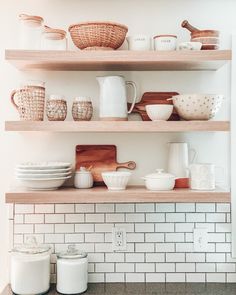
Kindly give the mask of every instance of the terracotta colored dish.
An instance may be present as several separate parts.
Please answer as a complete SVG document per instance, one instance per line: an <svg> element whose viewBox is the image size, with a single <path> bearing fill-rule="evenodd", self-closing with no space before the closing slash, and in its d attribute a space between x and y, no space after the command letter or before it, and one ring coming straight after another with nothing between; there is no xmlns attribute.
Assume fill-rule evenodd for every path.
<svg viewBox="0 0 236 295"><path fill-rule="evenodd" d="M132 113L138 113L141 117L143 121L151 121L151 120L147 114L146 109L145 110L146 105L161 104L174 104L172 103L174 102L166 100L178 94L177 92L148 92L144 93L140 101L141 102L136 103L133 110L132 109ZM174 108L173 112L168 121L178 121L181 119ZM128 107L132 106L128 103Z"/></svg>
<svg viewBox="0 0 236 295"><path fill-rule="evenodd" d="M177 178L175 181L175 188L188 188L190 187L189 178Z"/></svg>
<svg viewBox="0 0 236 295"><path fill-rule="evenodd" d="M119 168L124 168L132 170L136 168L136 163L132 161L127 162L123 163L117 163L117 147L114 145L76 145L76 170L79 170L81 166L89 169L89 167L94 179L95 185L104 185L103 179L101 173L104 172L115 171Z"/></svg>

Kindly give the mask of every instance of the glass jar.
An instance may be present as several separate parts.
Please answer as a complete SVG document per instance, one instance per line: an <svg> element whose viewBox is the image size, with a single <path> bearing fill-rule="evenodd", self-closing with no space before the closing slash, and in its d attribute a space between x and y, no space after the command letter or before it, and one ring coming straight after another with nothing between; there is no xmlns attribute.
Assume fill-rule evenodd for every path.
<svg viewBox="0 0 236 295"><path fill-rule="evenodd" d="M24 14L20 14L19 17L20 26L19 27L19 47L20 49L31 50L40 50L41 46L41 39L43 28L43 18L39 16L33 16Z"/></svg>
<svg viewBox="0 0 236 295"><path fill-rule="evenodd" d="M50 95L50 97L46 105L46 113L49 121L63 121L66 119L67 113L67 103L63 96L57 95Z"/></svg>
<svg viewBox="0 0 236 295"><path fill-rule="evenodd" d="M87 121L91 120L93 113L93 108L91 100L89 97L76 97L73 103L72 110L72 114L74 121Z"/></svg>
<svg viewBox="0 0 236 295"><path fill-rule="evenodd" d="M76 294L85 292L87 290L88 278L88 262L87 253L80 252L76 249L74 245L69 245L67 251L57 254L57 283L56 288L59 293L66 294Z"/></svg>
<svg viewBox="0 0 236 295"><path fill-rule="evenodd" d="M42 36L41 49L46 50L67 50L67 46L66 31L58 29L54 29L47 26L44 26L44 30Z"/></svg>
<svg viewBox="0 0 236 295"><path fill-rule="evenodd" d="M27 240L27 242L21 246L17 247L12 250L11 259L11 285L12 291L16 294L20 294L24 295L29 294L40 294L45 293L49 290L50 286L50 247L43 245L39 245L34 237L32 237Z"/></svg>

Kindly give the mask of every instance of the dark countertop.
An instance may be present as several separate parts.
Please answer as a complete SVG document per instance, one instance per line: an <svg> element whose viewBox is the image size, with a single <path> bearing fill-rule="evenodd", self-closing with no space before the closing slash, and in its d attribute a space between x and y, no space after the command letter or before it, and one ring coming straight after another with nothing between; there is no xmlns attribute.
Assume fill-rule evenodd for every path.
<svg viewBox="0 0 236 295"><path fill-rule="evenodd" d="M163 294L172 295L222 295L236 295L236 284L226 283L228 284L220 283L209 283L205 284L199 283L151 283L106 283L94 283L89 285L88 291L83 294L88 295L135 295L165 295ZM0 295L13 295L9 284ZM48 294L52 295L56 295L58 294L55 289L55 285L52 285L50 292Z"/></svg>

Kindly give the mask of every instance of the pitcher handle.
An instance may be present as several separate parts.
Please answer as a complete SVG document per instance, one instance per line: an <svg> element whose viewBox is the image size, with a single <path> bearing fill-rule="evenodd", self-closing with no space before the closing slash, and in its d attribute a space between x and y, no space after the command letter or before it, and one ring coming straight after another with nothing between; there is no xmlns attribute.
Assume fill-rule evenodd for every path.
<svg viewBox="0 0 236 295"><path fill-rule="evenodd" d="M192 148L190 150L190 163L193 163L196 158L197 154L196 150Z"/></svg>
<svg viewBox="0 0 236 295"><path fill-rule="evenodd" d="M128 112L129 115L132 111L135 105L137 98L137 87L135 83L136 82L130 81L126 81L126 85L130 85L133 86L134 90L134 94L132 104Z"/></svg>
<svg viewBox="0 0 236 295"><path fill-rule="evenodd" d="M19 107L16 103L14 99L15 93L16 95L16 90L13 90L11 94L11 101L15 108L18 109Z"/></svg>

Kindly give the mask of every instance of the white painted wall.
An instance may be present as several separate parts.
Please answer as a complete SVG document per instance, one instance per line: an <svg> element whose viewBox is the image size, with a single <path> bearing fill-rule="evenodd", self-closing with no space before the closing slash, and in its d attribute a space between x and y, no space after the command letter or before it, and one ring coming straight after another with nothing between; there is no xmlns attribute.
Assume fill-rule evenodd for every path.
<svg viewBox="0 0 236 295"><path fill-rule="evenodd" d="M118 161L133 160L137 162L137 169L133 174L132 183L140 182L139 177L148 173L159 167L166 167L167 149L166 143L172 140L185 140L198 151L198 161L212 162L229 170L229 136L225 134L145 134L117 135L44 134L3 134L3 121L8 120L18 120L18 115L10 103L9 94L22 80L33 79L46 81L47 94L56 93L64 94L68 100L70 111L72 98L79 95L90 95L97 107L99 90L95 77L105 73L97 72L47 72L21 73L4 61L4 48L17 48L17 30L18 26L17 17L18 13L29 13L43 16L47 24L53 27L67 28L70 24L86 20L112 20L123 23L129 26L129 34L143 33L152 35L166 33L178 34L180 41L188 40L189 34L179 26L183 19L187 19L200 28L219 29L222 33L222 48L230 48L230 36L232 29L236 27L236 21L235 16L236 4L235 0L178 0L174 1L158 0L116 0L72 0L68 1L62 0L23 0L19 1L9 0L0 2L1 35L0 50L0 72L1 82L0 93L1 143L0 147L1 163L2 167L0 193L0 232L1 236L0 253L0 290L8 280L7 267L7 236L6 207L4 203L4 193L13 182L13 169L16 163L23 161L38 160L55 160L74 161L74 150L76 144L91 143L110 143L118 145ZM139 86L139 95L146 91L177 91L181 93L195 92L223 93L226 99L217 119L228 119L230 106L230 66L226 66L216 72L121 72L127 79L135 81ZM228 176L228 171L224 180L227 182ZM70 49L74 48L70 41ZM67 119L71 119L70 113Z"/></svg>

